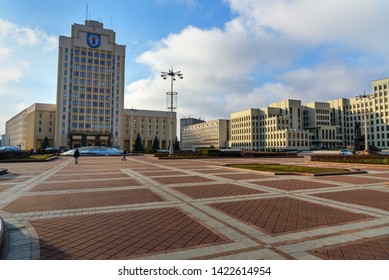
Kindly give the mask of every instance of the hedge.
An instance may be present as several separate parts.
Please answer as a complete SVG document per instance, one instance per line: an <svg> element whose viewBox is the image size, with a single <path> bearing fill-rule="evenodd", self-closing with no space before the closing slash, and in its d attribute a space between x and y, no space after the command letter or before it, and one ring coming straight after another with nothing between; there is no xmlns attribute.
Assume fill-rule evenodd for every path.
<svg viewBox="0 0 389 280"><path fill-rule="evenodd" d="M383 155L382 156L378 155L352 155L354 156L348 155L312 155L311 157L311 161L330 162L349 163L370 164L377 164L388 165L389 163L389 156Z"/></svg>

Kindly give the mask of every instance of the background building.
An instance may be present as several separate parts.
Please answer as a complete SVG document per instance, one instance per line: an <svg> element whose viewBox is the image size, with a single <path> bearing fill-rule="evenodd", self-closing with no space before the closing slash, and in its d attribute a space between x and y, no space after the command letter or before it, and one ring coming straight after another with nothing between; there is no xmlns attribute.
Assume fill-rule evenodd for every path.
<svg viewBox="0 0 389 280"><path fill-rule="evenodd" d="M260 124L265 127L261 131L261 139L265 139L261 143L260 150L269 151L292 150L304 150L310 148L309 135L309 131L303 128L303 107L300 100L293 100L289 99L270 104L268 108L261 109L264 113L264 117Z"/></svg>
<svg viewBox="0 0 389 280"><path fill-rule="evenodd" d="M116 34L112 30L104 29L103 24L96 21L86 20L84 25L76 24L72 25L71 37L60 36L59 41L57 94L57 105L56 146L62 149L91 145L123 146L123 140L122 129L124 93L125 46L116 44Z"/></svg>
<svg viewBox="0 0 389 280"><path fill-rule="evenodd" d="M181 150L192 150L198 148L202 148L206 147L219 149L228 147L229 133L230 127L229 120L218 119L186 126L183 129L181 144Z"/></svg>
<svg viewBox="0 0 389 280"><path fill-rule="evenodd" d="M341 130L339 125L333 125L331 120L332 116L332 111L330 103L322 102L312 102L303 106L303 118L304 122L303 125L304 129L309 131L311 144L310 147L314 149L332 149L344 146L342 139Z"/></svg>
<svg viewBox="0 0 389 280"><path fill-rule="evenodd" d="M230 138L231 148L240 149L246 151L258 150L260 147L259 137L260 131L259 121L264 114L259 109L255 109L251 108L253 109L248 109L237 112L231 113L231 133Z"/></svg>
<svg viewBox="0 0 389 280"><path fill-rule="evenodd" d="M42 148L44 140L47 136L49 147L54 147L55 126L56 106L55 104L49 104L35 103L6 122L6 133L3 145L9 145L18 147L25 150L36 149Z"/></svg>
<svg viewBox="0 0 389 280"><path fill-rule="evenodd" d="M191 125L192 125L196 124L201 123L206 121L200 119L188 117L189 118L185 117L180 119L180 136L181 146L186 144L183 143L183 131L184 127Z"/></svg>
<svg viewBox="0 0 389 280"><path fill-rule="evenodd" d="M169 146L170 116L171 112L167 111L137 110L139 109L124 109L124 149L130 149L130 143L134 145L137 135L139 134L142 140L142 144L145 150L152 149L154 138L157 137L160 144L160 149L167 150ZM176 112L173 112L173 140L176 136Z"/></svg>

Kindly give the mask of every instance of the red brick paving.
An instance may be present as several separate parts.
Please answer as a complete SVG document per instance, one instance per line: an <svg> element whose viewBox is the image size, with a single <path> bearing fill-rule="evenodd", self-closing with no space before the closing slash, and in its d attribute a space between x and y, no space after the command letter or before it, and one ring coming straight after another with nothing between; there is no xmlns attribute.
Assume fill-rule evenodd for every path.
<svg viewBox="0 0 389 280"><path fill-rule="evenodd" d="M162 184L172 184L185 183L204 182L209 182L213 180L204 177L198 176L181 176L177 177L173 176L168 176L170 177L155 177L152 179Z"/></svg>
<svg viewBox="0 0 389 280"><path fill-rule="evenodd" d="M217 184L215 185L201 185L197 186L179 187L175 187L174 189L196 199L203 198L221 197L228 196L244 195L264 193L261 191L248 188L237 185L231 184Z"/></svg>
<svg viewBox="0 0 389 280"><path fill-rule="evenodd" d="M195 172L203 174L213 174L213 173L218 174L227 173L225 174L229 174L232 172L229 170L223 169L209 168L205 169L201 168L202 169L197 168L196 169L192 169L193 172Z"/></svg>
<svg viewBox="0 0 389 280"><path fill-rule="evenodd" d="M172 171L166 170L168 171L161 171L143 172L138 172L148 176L152 177L163 176L171 176L182 175L186 175L186 173L182 172Z"/></svg>
<svg viewBox="0 0 389 280"><path fill-rule="evenodd" d="M389 177L389 173L376 173L375 172L374 177L380 177L388 179Z"/></svg>
<svg viewBox="0 0 389 280"><path fill-rule="evenodd" d="M280 189L288 191L301 190L320 188L334 187L334 185L327 184L319 182L301 180L293 179L288 179L284 180L263 181L255 182L250 182L252 183L268 187Z"/></svg>
<svg viewBox="0 0 389 280"><path fill-rule="evenodd" d="M255 179L269 178L273 177L272 175L249 173L239 173L233 174L235 173L231 173L229 174L219 174L215 175L215 176L228 179L236 180L240 180Z"/></svg>
<svg viewBox="0 0 389 280"><path fill-rule="evenodd" d="M389 260L389 237L387 236L383 238L364 240L359 242L355 242L351 244L342 246L332 246L329 248L318 250L311 252L322 259L335 260Z"/></svg>
<svg viewBox="0 0 389 280"><path fill-rule="evenodd" d="M360 190L355 190L336 192L323 193L313 195L319 197L329 199L337 201L351 203L370 207L377 208L384 210L389 211L389 192L383 192L374 190L362 189Z"/></svg>
<svg viewBox="0 0 389 280"><path fill-rule="evenodd" d="M334 208L286 197L281 197L277 198L262 199L220 203L212 204L212 206L222 211L243 221L258 227L271 234L276 234L301 230L323 226L336 225L353 221L366 219L371 217L364 215L345 211Z"/></svg>
<svg viewBox="0 0 389 280"><path fill-rule="evenodd" d="M0 192L1 192L10 188L12 186L0 186Z"/></svg>
<svg viewBox="0 0 389 280"><path fill-rule="evenodd" d="M340 176L321 176L315 177L316 179L332 181L339 182L355 184L367 184L380 183L384 183L385 179L374 178L358 176L347 175L344 175Z"/></svg>
<svg viewBox="0 0 389 280"><path fill-rule="evenodd" d="M27 176L20 177L16 175L17 176L6 176L2 175L4 176L0 176L0 184L3 183L19 183L24 182L32 178Z"/></svg>
<svg viewBox="0 0 389 280"><path fill-rule="evenodd" d="M91 174L79 174L71 176L72 175L65 175L67 176L61 175L55 175L48 178L47 181L60 181L79 180L87 180L91 179L91 180L95 179L99 179L118 178L129 177L123 173L111 173L99 174L93 173Z"/></svg>
<svg viewBox="0 0 389 280"><path fill-rule="evenodd" d="M109 191L92 192L68 194L49 195L45 195L23 196L13 202L4 208L5 211L14 212L47 211L52 210L74 209L93 207L107 206L132 204L163 201L163 199L149 190L145 189L135 189L133 190Z"/></svg>
<svg viewBox="0 0 389 280"><path fill-rule="evenodd" d="M133 257L143 254L170 251L176 249L188 248L205 245L214 245L228 242L227 238L217 235L176 208L165 208L167 209L123 212L110 214L89 215L67 218L63 218L35 221L31 222L39 236L41 259L115 259Z"/></svg>
<svg viewBox="0 0 389 280"><path fill-rule="evenodd" d="M237 244L245 239L261 240L242 229L245 238L231 241L216 231L220 231L228 235L236 229L235 220L247 223L256 228L272 235L362 221L373 217L318 204L294 198L284 197L243 200L237 201L238 197L254 190L239 184L241 180L250 180L250 183L287 190L307 190L325 187L333 187L333 193L321 193L319 197L345 202L353 203L387 210L388 193L376 191L360 192L348 191L336 192L338 185L325 184L316 180L326 180L341 183L360 184L383 183L387 181L385 173L376 174L321 177L310 180L290 179L283 177L245 171L231 171L218 165L227 160L157 160L149 156L135 157L136 161L121 162L119 157L89 158L81 158L79 166L65 158L53 162L30 164L10 164L9 169L16 175L24 175L8 180L0 180L0 188L18 188L17 180L24 181L34 176L38 180L42 173L61 164L66 163L45 182L39 182L37 186L28 192L69 190L74 191L89 188L88 192L70 192L56 195L52 194L23 195L13 202L1 209L17 219L24 217L22 212L46 210L76 209L91 207L123 205L137 203L146 203L149 210L141 210L80 216L76 214L67 218L51 218L51 213L39 213L29 221L38 233L42 259L114 259L140 257L155 253L176 252L175 258L180 258L180 249L205 247L204 254L198 258L206 259L215 256L228 256L248 249L242 244ZM192 186L187 186L164 188L163 191L179 191L195 199L204 198L223 197L223 203L204 203L235 218L222 221L227 228L218 227L214 233L210 228L214 226L214 217L218 216L211 212L206 227L178 208L160 208L161 204L154 208L152 202L163 201L161 197L141 186L145 182L129 177L125 179L115 179L128 177L120 169L130 169L154 180L164 184L179 184L192 183ZM323 259L340 259L339 250L349 259L354 259L356 254L362 259L389 259L387 255L389 249L388 236L381 236L366 240L361 240L351 243L344 243L343 239L336 240L336 232L330 235L333 245L307 252ZM381 213L377 218L377 232L368 225L355 229L351 227L349 231L342 231L342 234L355 234L366 229L371 230L371 234L382 234L381 227L386 226ZM285 239L283 235L279 235L277 245L265 242L270 250L287 258L296 258L293 254L288 254L273 247L301 241ZM212 248L213 253L207 253L206 248L230 242L243 248L239 251L224 251L230 245ZM197 176L192 172L217 175L220 180ZM187 200L182 205L201 207L201 202ZM302 240L318 244L323 235ZM130 187L131 190L107 190L114 187ZM245 161L242 159L228 159L231 163ZM223 178L237 180L233 182L222 180ZM98 180L109 176L114 177L107 180ZM107 176L100 177L100 173L107 173ZM296 244L297 250L305 251ZM200 184L209 181L212 185ZM210 211L208 207L199 211ZM182 258L193 258L185 254ZM53 180L61 180L61 182L49 182ZM20 184L22 188L31 186ZM369 256L366 246L371 250ZM292 159L300 163L301 159ZM296 198L301 193L295 192ZM102 192L100 188L108 188ZM274 178L283 180L268 180ZM262 194L258 191L252 194ZM382 172L386 169L377 169Z"/></svg>
<svg viewBox="0 0 389 280"><path fill-rule="evenodd" d="M139 182L133 179L111 179L113 180L108 180L94 181L92 180L76 182L53 182L55 183L46 182L42 183L36 187L31 190L31 192L50 191L72 190L81 189L107 188L122 187L135 186L139 186L140 184Z"/></svg>

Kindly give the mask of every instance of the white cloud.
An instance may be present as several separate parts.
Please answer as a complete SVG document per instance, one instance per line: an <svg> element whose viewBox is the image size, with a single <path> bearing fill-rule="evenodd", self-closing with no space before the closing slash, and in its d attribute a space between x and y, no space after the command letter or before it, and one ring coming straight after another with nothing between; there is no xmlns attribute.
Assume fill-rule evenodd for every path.
<svg viewBox="0 0 389 280"><path fill-rule="evenodd" d="M22 72L17 68L13 67L13 68L4 69L0 69L0 85L4 85L12 81L17 81L21 78L22 74ZM0 91L0 96L2 92L3 91ZM6 93L5 91L4 93Z"/></svg>
<svg viewBox="0 0 389 280"><path fill-rule="evenodd" d="M239 18L245 25L259 33L271 31L279 36L297 39L302 42L313 44L320 44L324 42L342 42L351 46L366 50L377 51L388 58L385 46L389 43L389 39L385 36L386 26L387 11L389 7L389 2L378 0L365 1L345 0L341 1L335 0L320 1L306 0L228 0L231 4L232 9L240 15Z"/></svg>
<svg viewBox="0 0 389 280"><path fill-rule="evenodd" d="M225 24L224 29L202 29L192 26L187 27L179 33L170 35L155 43L154 48L138 56L138 62L148 65L154 74L148 79L132 83L127 87L126 96L127 106L135 105L139 108L165 108L163 93L169 89L169 83L163 83L158 75L160 71L166 71L173 65L175 70L182 70L185 79L177 81L174 85L178 93L178 116L198 116L208 119L229 117L230 113L252 107L265 107L272 102L290 98L303 100L301 102L325 101L335 98L354 96L370 86L372 80L381 78L389 69L386 65L389 59L386 47L389 43L389 37L385 35L386 8L389 4L378 0L369 1L337 0L320 1L304 0L230 0L231 9L236 13L236 17Z"/></svg>
<svg viewBox="0 0 389 280"><path fill-rule="evenodd" d="M0 38L3 38L3 44L5 38L9 44L14 42L18 45L23 46L39 46L43 49L50 52L56 49L58 45L58 40L57 36L49 35L44 31L38 28L32 28L21 26L6 20L0 18Z"/></svg>
<svg viewBox="0 0 389 280"><path fill-rule="evenodd" d="M7 103L7 105L1 104L1 109L0 124L3 124L0 128L0 134L4 133L4 123L21 110L36 102L50 102L55 98L56 68L56 59L57 55L55 51L58 47L58 41L57 36L53 36L38 28L33 28L26 26L22 26L4 19L0 19L0 103Z"/></svg>
<svg viewBox="0 0 389 280"><path fill-rule="evenodd" d="M0 45L0 58L6 59L5 58L9 57L12 51L10 48L2 47Z"/></svg>

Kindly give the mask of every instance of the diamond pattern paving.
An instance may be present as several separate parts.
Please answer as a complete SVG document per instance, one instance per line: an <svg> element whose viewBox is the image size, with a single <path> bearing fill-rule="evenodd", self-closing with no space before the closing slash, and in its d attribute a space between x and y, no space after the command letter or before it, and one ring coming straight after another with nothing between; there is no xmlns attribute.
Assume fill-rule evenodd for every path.
<svg viewBox="0 0 389 280"><path fill-rule="evenodd" d="M45 182L39 185L30 191L34 192L49 191L67 190L86 189L107 188L118 187L139 186L140 183L133 179L114 179L110 180L90 180L86 181L68 182Z"/></svg>
<svg viewBox="0 0 389 280"><path fill-rule="evenodd" d="M183 193L195 199L204 198L221 197L226 196L245 195L263 193L263 191L256 190L232 184L219 184L215 185L204 185L184 187L178 187L174 188L174 189Z"/></svg>
<svg viewBox="0 0 389 280"><path fill-rule="evenodd" d="M313 195L323 198L344 202L357 204L389 211L389 192L383 192L379 191L362 189L363 190L356 190L324 193Z"/></svg>
<svg viewBox="0 0 389 280"><path fill-rule="evenodd" d="M99 179L118 178L122 178L128 176L123 173L108 173L104 174L86 174L68 175L56 175L52 176L47 180L50 181L60 181L79 180Z"/></svg>
<svg viewBox="0 0 389 280"><path fill-rule="evenodd" d="M138 203L142 203L163 201L163 199L149 190L145 189L133 189L135 190L112 191L107 191L63 194L57 195L45 195L23 196L18 199L6 207L4 210L11 212L47 211L52 210L72 209L93 207L130 204Z"/></svg>
<svg viewBox="0 0 389 280"><path fill-rule="evenodd" d="M319 257L323 259L336 260L389 260L389 237L384 237L384 238L369 240L365 240L361 242L358 242L344 246L334 247L320 250L316 250L312 253Z"/></svg>
<svg viewBox="0 0 389 280"><path fill-rule="evenodd" d="M213 180L204 177L198 176L170 176L168 177L153 177L153 180L163 184L173 184L184 183L203 182L209 182Z"/></svg>
<svg viewBox="0 0 389 280"><path fill-rule="evenodd" d="M212 204L212 206L238 219L258 227L271 234L277 234L301 230L323 226L337 225L343 223L369 218L369 216L345 211L334 208L299 200L286 197L280 197L278 198L262 199L220 203Z"/></svg>
<svg viewBox="0 0 389 280"><path fill-rule="evenodd" d="M325 180L339 182L354 184L367 184L380 183L384 183L386 179L382 178L382 179L377 178L373 178L358 176L346 175L342 175L344 176L324 176L314 177L321 180Z"/></svg>
<svg viewBox="0 0 389 280"><path fill-rule="evenodd" d="M239 173L233 174L235 173L232 173L228 174L219 174L214 176L216 176L228 179L235 180L239 180L256 179L269 178L273 176L269 175L259 174L253 173Z"/></svg>
<svg viewBox="0 0 389 280"><path fill-rule="evenodd" d="M141 254L154 253L198 246L219 244L229 242L226 238L219 236L191 218L177 208L166 208L158 211L148 210L84 216L34 221L32 223L38 234L41 247L40 259L116 259L134 257Z"/></svg>
<svg viewBox="0 0 389 280"><path fill-rule="evenodd" d="M257 184L268 187L280 189L288 191L301 190L320 188L334 187L334 185L327 184L319 182L315 182L302 180L290 179L285 180L264 181L254 182L250 182L256 184Z"/></svg>

